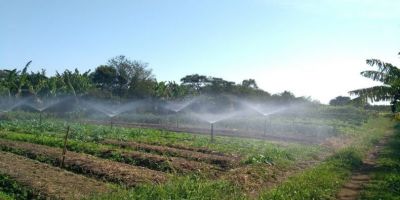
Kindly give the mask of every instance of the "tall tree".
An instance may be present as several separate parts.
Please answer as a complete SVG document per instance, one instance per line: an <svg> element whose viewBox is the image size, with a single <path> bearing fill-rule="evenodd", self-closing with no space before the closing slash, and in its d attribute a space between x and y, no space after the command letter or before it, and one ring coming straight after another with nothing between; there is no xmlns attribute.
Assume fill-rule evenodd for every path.
<svg viewBox="0 0 400 200"><path fill-rule="evenodd" d="M116 88L114 88L119 96L124 97L122 96L128 97L137 95L140 93L141 97L143 94L143 90L148 90L148 88L152 88L155 81L153 74L151 69L148 69L148 64L140 61L134 60L130 60L124 56L120 55L113 58L108 61L108 65L115 68L117 74L116 81Z"/></svg>
<svg viewBox="0 0 400 200"><path fill-rule="evenodd" d="M242 81L242 86L245 87L249 88L258 89L258 86L255 80L253 79L247 79Z"/></svg>
<svg viewBox="0 0 400 200"><path fill-rule="evenodd" d="M348 105L351 101L350 97L342 96L337 96L337 97L331 100L330 100L329 104L335 106L341 106Z"/></svg>
<svg viewBox="0 0 400 200"><path fill-rule="evenodd" d="M192 89L195 93L200 93L200 89L208 84L209 82L207 77L203 75L195 74L191 74L193 75L188 75L182 78L181 79L182 84L187 86Z"/></svg>
<svg viewBox="0 0 400 200"><path fill-rule="evenodd" d="M107 89L108 90L112 90L113 86L116 84L117 78L117 71L114 67L106 65L101 65L97 67L92 75L92 80L96 86L100 87L103 90Z"/></svg>

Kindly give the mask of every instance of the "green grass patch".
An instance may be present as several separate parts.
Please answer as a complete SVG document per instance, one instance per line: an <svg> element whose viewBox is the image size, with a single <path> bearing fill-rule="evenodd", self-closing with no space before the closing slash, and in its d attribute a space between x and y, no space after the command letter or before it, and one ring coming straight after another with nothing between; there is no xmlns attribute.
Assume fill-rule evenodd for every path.
<svg viewBox="0 0 400 200"><path fill-rule="evenodd" d="M260 199L266 199L283 200L290 199L294 200L315 199L329 199L333 198L337 191L346 180L351 173L351 170L358 166L361 162L361 155L352 148L348 148L340 151L331 157L328 158L327 161L313 168L309 169L298 175L290 178L285 182L274 189L264 192L260 197Z"/></svg>
<svg viewBox="0 0 400 200"><path fill-rule="evenodd" d="M4 193L5 192L0 191L0 199L3 200L15 200L15 198L14 198L8 194Z"/></svg>
<svg viewBox="0 0 400 200"><path fill-rule="evenodd" d="M4 200L14 199L18 200L35 199L42 199L34 194L33 191L29 189L22 186L12 179L6 175L0 174L0 199L6 199Z"/></svg>
<svg viewBox="0 0 400 200"><path fill-rule="evenodd" d="M373 173L373 177L370 183L366 187L362 194L362 199L380 199L384 200L395 199L400 199L400 126L398 123L395 128L395 133L390 138L388 143L380 154L377 163L377 168Z"/></svg>
<svg viewBox="0 0 400 200"><path fill-rule="evenodd" d="M227 181L219 180L209 180L201 178L197 176L186 176L184 177L175 177L164 184L160 185L152 185L148 184L139 186L134 188L130 190L121 191L120 193L111 195L101 196L94 197L93 199L121 200L128 199L150 199L154 200L175 199L194 199L198 200L205 199L224 199L228 200L239 199L246 199L246 198L240 189L236 187Z"/></svg>
<svg viewBox="0 0 400 200"><path fill-rule="evenodd" d="M260 196L261 199L284 200L289 199L295 200L314 199L334 199L338 191L351 175L352 170L358 168L362 163L362 157L386 132L393 123L386 118L377 118L369 123L361 127L354 136L356 141L350 147L340 150L333 155L327 158L324 162L313 168L303 171L302 173L292 177L277 187L263 192Z"/></svg>

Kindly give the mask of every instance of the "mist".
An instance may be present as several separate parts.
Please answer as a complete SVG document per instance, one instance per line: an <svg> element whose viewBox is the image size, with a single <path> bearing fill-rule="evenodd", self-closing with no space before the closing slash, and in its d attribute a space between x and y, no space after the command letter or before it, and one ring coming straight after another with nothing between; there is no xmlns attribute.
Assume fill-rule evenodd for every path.
<svg viewBox="0 0 400 200"><path fill-rule="evenodd" d="M294 103L253 101L248 99L221 95L198 95L175 100L168 100L164 101L148 99L134 100L107 100L90 98L79 98L70 96L59 98L45 98L41 99L35 98L1 98L0 109L2 113L13 111L36 112L67 119L69 115L80 116L76 121L91 123L92 122L123 126L125 125L164 129L174 131L181 131L199 134L208 134L228 136L235 136L264 139L282 140L317 143L327 138L335 136L337 131L330 124L318 123L313 124L306 121L309 117L319 119L321 113L317 111L321 105L306 103Z"/></svg>

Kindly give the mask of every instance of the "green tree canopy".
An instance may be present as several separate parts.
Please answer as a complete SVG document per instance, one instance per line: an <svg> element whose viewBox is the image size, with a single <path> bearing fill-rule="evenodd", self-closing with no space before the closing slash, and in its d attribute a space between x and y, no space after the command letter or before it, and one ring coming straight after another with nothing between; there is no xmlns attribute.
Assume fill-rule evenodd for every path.
<svg viewBox="0 0 400 200"><path fill-rule="evenodd" d="M342 96L337 96L337 97L331 100L330 99L329 105L338 106L342 106L347 105L351 102L351 98L350 97Z"/></svg>

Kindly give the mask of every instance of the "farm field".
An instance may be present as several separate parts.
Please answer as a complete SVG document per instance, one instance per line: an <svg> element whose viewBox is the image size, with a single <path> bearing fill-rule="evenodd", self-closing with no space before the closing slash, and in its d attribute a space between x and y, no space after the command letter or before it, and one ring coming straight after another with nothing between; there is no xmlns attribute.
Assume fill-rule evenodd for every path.
<svg viewBox="0 0 400 200"><path fill-rule="evenodd" d="M325 119L324 123L329 122L336 125L337 133L318 141L307 142L286 140L281 137L274 140L216 135L214 142L210 142L209 135L197 134L142 127L113 126L79 122L44 115L39 124L37 113L11 112L2 116L0 132L0 149L3 156L4 169L13 166L11 157L21 160L25 168L39 163L47 168L41 172L58 170L58 173L72 173L78 177L81 184L91 180L104 189L89 188L94 190L89 192L75 188L62 188L77 191L76 198L109 199L284 199L317 199L334 198L339 189L345 182L362 157L393 125L389 118L371 113L368 120L363 119L359 124L344 123L346 119ZM73 197L64 197L65 190L56 189L65 183L54 180L46 180L54 189L50 193L48 188L36 185L34 179L41 174L26 174L24 181L14 173L5 170L0 172L2 179L1 192L9 198L23 199L28 197L69 199ZM60 166L65 134L69 125L69 130L65 158L62 168ZM91 194L87 197L78 196L82 194ZM318 119L311 122L318 123Z"/></svg>
<svg viewBox="0 0 400 200"><path fill-rule="evenodd" d="M369 0L283 0L217 1L213 0L135 1L120 0L110 1L50 1L4 1L0 2L1 47L0 52L0 200L233 200L400 200L400 113L399 16L400 0L373 1Z"/></svg>

